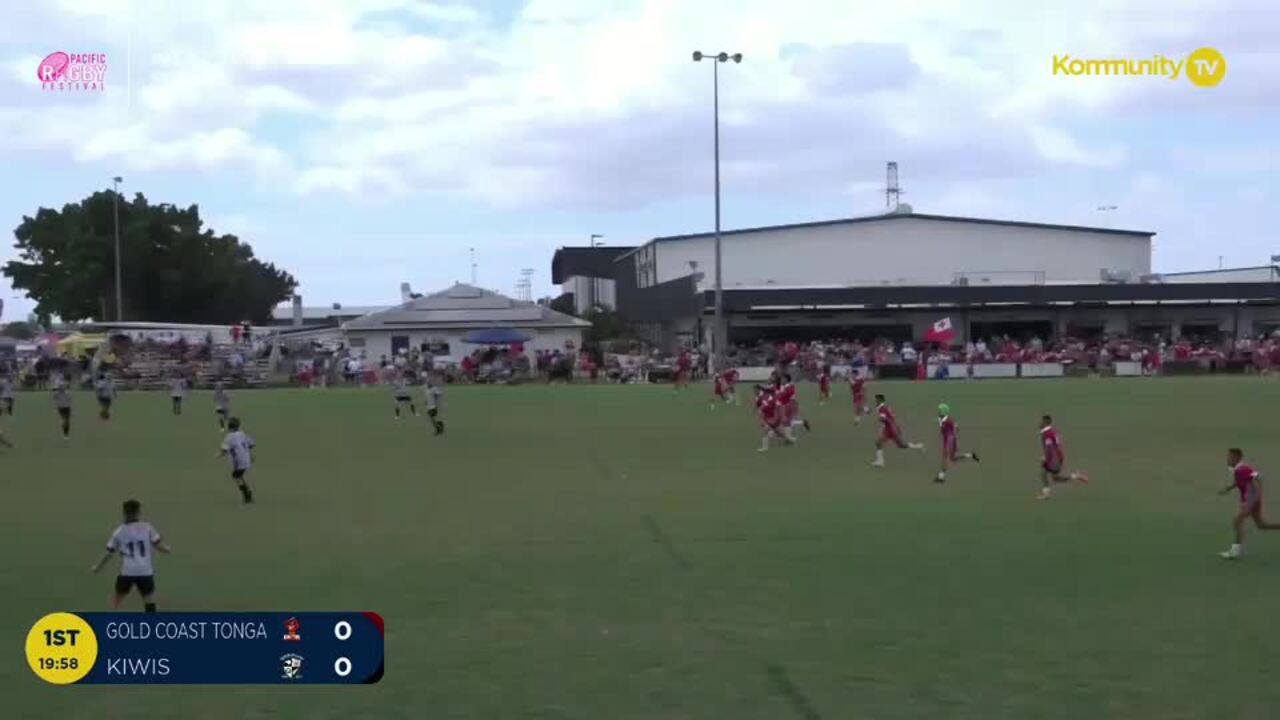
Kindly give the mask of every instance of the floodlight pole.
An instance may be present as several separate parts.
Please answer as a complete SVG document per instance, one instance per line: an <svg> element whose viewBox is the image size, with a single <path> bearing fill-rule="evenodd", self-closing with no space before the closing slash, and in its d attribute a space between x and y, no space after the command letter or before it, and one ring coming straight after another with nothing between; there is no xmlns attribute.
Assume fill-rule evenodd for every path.
<svg viewBox="0 0 1280 720"><path fill-rule="evenodd" d="M116 322L123 322L123 301L122 280L121 247L119 216L119 185L123 179L116 175L113 179L113 205L114 227L114 258L116 309Z"/></svg>
<svg viewBox="0 0 1280 720"><path fill-rule="evenodd" d="M712 354L714 358L716 371L723 369L725 355L727 351L727 324L725 320L723 299L721 217L720 145L719 134L718 87L718 65L731 59L736 63L740 63L742 59L741 53L730 54L726 52L706 54L696 50L693 54L693 60L698 63L705 58L712 61L713 73L713 126L714 148L714 196L715 218L714 243L714 321Z"/></svg>

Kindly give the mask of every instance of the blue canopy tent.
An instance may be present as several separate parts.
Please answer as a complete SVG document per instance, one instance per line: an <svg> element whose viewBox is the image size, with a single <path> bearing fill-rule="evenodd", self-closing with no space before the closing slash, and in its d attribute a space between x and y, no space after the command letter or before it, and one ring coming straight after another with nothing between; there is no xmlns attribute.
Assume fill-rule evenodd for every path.
<svg viewBox="0 0 1280 720"><path fill-rule="evenodd" d="M464 342L471 344L484 345L510 345L521 344L529 341L531 336L515 330L509 329L495 328L493 329L484 329L471 331L464 336Z"/></svg>

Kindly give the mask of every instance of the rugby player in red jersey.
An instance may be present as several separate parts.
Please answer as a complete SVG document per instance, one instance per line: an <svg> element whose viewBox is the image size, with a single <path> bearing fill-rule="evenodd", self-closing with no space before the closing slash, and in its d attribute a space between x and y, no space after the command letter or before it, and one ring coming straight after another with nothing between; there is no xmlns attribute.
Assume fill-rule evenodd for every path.
<svg viewBox="0 0 1280 720"><path fill-rule="evenodd" d="M728 368L722 374L726 384L726 391L730 402L735 405L740 402L736 393L736 386L739 381L739 371L735 368Z"/></svg>
<svg viewBox="0 0 1280 720"><path fill-rule="evenodd" d="M761 385L757 385L755 402L757 413L762 425L763 435L759 452L766 452L770 445L770 438L777 437L789 445L795 442L789 428L782 422L783 416L783 409L775 393L771 389Z"/></svg>
<svg viewBox="0 0 1280 720"><path fill-rule="evenodd" d="M1228 465L1233 481L1219 492L1225 495L1234 490L1238 491L1240 499L1239 509L1233 520L1234 541L1230 548L1219 555L1225 559L1238 559L1243 551L1244 526L1246 521L1252 519L1258 530L1271 530L1280 529L1280 525L1266 521L1262 512L1262 484L1260 474L1250 465L1243 462L1243 451L1238 448L1230 448L1228 452Z"/></svg>
<svg viewBox="0 0 1280 720"><path fill-rule="evenodd" d="M826 401L831 398L831 369L830 365L824 365L822 368L818 377L819 395L819 404L824 405Z"/></svg>
<svg viewBox="0 0 1280 720"><path fill-rule="evenodd" d="M876 442L875 460L871 463L873 467L885 467L883 447L890 442L901 449L924 450L924 444L905 441L900 427L892 410L887 404L885 397L878 393L875 397L876 405L876 413L881 425L880 434Z"/></svg>
<svg viewBox="0 0 1280 720"><path fill-rule="evenodd" d="M854 368L850 377L850 385L855 413L855 424L860 424L863 415L866 414L866 397L865 393L866 379L866 371L858 368Z"/></svg>
<svg viewBox="0 0 1280 720"><path fill-rule="evenodd" d="M940 483L946 482L946 474L950 464L965 460L981 462L976 452L960 453L958 449L958 440L957 425L952 417L949 405L943 403L938 406L939 422L942 446L941 451L941 468L934 481Z"/></svg>
<svg viewBox="0 0 1280 720"><path fill-rule="evenodd" d="M1041 475L1042 489L1037 499L1046 500L1050 497L1050 481L1058 483L1073 481L1078 481L1084 484L1089 484L1088 474L1081 472L1073 472L1064 476L1065 454L1062 448L1061 439L1053 425L1051 416L1047 415L1042 416L1039 434L1042 450L1042 470Z"/></svg>
<svg viewBox="0 0 1280 720"><path fill-rule="evenodd" d="M735 386L737 374L736 369L729 369L719 373L714 376L714 392L715 398L711 404L712 410L719 404L736 404L737 402Z"/></svg>
<svg viewBox="0 0 1280 720"><path fill-rule="evenodd" d="M801 417L800 413L797 389L789 373L783 373L777 380L775 384L775 394L782 411L782 422L787 428L803 427L806 431L810 429L809 423Z"/></svg>
<svg viewBox="0 0 1280 720"><path fill-rule="evenodd" d="M687 387L689 383L692 365L692 358L687 350L682 350L677 358L676 367L674 389L678 391L682 388Z"/></svg>

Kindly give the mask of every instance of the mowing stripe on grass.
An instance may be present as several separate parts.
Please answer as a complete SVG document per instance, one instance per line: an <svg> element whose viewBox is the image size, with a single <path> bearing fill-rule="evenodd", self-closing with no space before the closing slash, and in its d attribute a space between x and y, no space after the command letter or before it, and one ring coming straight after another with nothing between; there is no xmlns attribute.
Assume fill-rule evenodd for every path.
<svg viewBox="0 0 1280 720"><path fill-rule="evenodd" d="M822 716L813 706L811 702L790 679L785 669L779 665L771 664L766 667L769 676L781 695L786 698L796 711L798 715L806 720L822 720Z"/></svg>
<svg viewBox="0 0 1280 720"><path fill-rule="evenodd" d="M675 546L662 530L655 519L649 515L644 515L643 521L654 542L664 549L670 558L682 569L691 569L693 565Z"/></svg>

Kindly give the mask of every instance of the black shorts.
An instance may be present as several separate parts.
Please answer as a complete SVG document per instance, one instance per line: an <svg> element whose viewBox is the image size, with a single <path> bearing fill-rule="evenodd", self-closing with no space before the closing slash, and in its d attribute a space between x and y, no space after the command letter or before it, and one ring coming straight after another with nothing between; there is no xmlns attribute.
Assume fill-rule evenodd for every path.
<svg viewBox="0 0 1280 720"><path fill-rule="evenodd" d="M234 469L232 472L232 478L239 480L243 478L247 471L247 469Z"/></svg>
<svg viewBox="0 0 1280 720"><path fill-rule="evenodd" d="M68 407L64 408L57 408L58 413L60 417L64 419L69 420L71 416L71 408Z"/></svg>
<svg viewBox="0 0 1280 720"><path fill-rule="evenodd" d="M401 403L408 403L412 402L411 396L396 396L396 402Z"/></svg>
<svg viewBox="0 0 1280 720"><path fill-rule="evenodd" d="M428 416L433 419L437 417L438 413L438 408L429 408L427 411Z"/></svg>
<svg viewBox="0 0 1280 720"><path fill-rule="evenodd" d="M226 416L228 414L228 410L225 408L216 408L215 413L222 416Z"/></svg>
<svg viewBox="0 0 1280 720"><path fill-rule="evenodd" d="M132 576L120 575L116 577L115 586L115 591L117 595L125 595L129 593L132 588L136 586L140 594L144 596L149 596L155 593L155 585L154 576Z"/></svg>
<svg viewBox="0 0 1280 720"><path fill-rule="evenodd" d="M98 398L98 402L100 406L104 409L109 409L112 403L112 400L108 398Z"/></svg>

